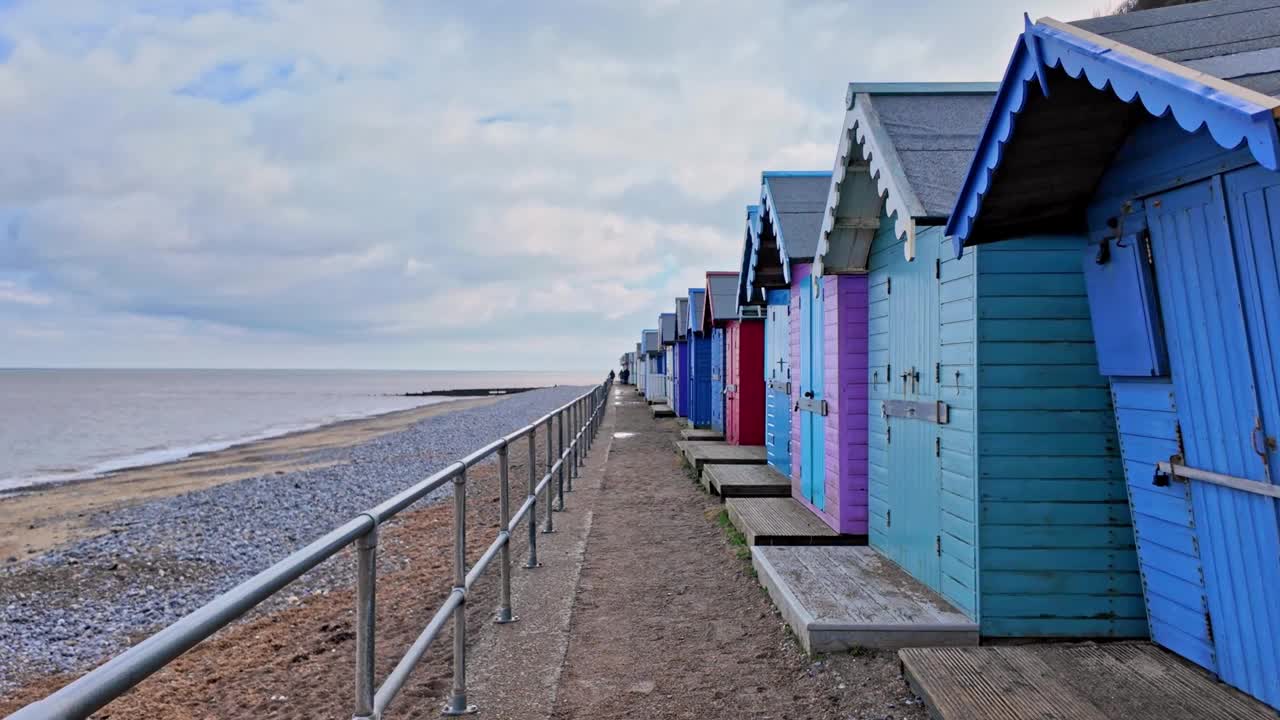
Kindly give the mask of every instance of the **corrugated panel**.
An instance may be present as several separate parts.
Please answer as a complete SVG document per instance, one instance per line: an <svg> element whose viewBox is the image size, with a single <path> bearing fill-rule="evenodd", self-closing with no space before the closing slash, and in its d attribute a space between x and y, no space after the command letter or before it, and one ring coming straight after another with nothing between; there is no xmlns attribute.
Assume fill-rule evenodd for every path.
<svg viewBox="0 0 1280 720"><path fill-rule="evenodd" d="M1160 296L1188 466L1263 481L1267 473L1253 449L1253 428L1263 414L1258 402L1257 371L1274 374L1275 368L1254 368L1249 324L1266 323L1266 313L1246 319L1239 306L1251 307L1241 288L1234 244L1239 248L1257 244L1246 232L1232 241L1221 180L1215 178L1146 199ZM1276 500L1205 483L1193 483L1192 494L1220 677L1273 706L1280 706L1280 651L1273 639L1280 633L1280 571ZM1258 239L1268 249L1276 240L1269 235ZM1239 195L1235 204L1248 205L1248 199Z"/></svg>

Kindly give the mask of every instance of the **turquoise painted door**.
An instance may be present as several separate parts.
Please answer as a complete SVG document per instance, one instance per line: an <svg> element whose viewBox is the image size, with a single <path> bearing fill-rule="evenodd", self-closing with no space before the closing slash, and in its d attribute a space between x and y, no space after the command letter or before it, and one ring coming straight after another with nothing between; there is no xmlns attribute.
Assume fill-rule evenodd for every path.
<svg viewBox="0 0 1280 720"><path fill-rule="evenodd" d="M768 463L784 476L791 477L791 399L787 388L791 380L790 355L790 322L789 291L782 290L769 290L765 334L766 353L764 370L766 385L766 449Z"/></svg>
<svg viewBox="0 0 1280 720"><path fill-rule="evenodd" d="M1275 452L1267 442L1277 434L1276 330L1280 327L1280 281L1275 249L1280 228L1280 183L1272 172L1245 170L1217 177L1149 198L1145 201L1157 287L1165 329L1187 466L1264 483L1274 483ZM1268 496L1192 480L1191 495L1219 676L1226 682L1280 708L1280 650L1274 641L1280 628L1280 530L1277 526L1277 501Z"/></svg>
<svg viewBox="0 0 1280 720"><path fill-rule="evenodd" d="M800 352L800 398L816 403L823 399L823 365L824 357L823 300L820 293L821 281L808 277L800 282L799 293L801 341ZM825 510L825 422L820 412L808 410L802 405L798 418L801 425L801 488L803 496L819 510Z"/></svg>
<svg viewBox="0 0 1280 720"><path fill-rule="evenodd" d="M941 495L940 426L931 420L890 415L886 419L888 430L887 456L889 491L889 555L915 578L936 590L940 590ZM890 269L891 287L889 294L889 400L917 403L934 403L941 399L935 373L939 356L939 295L935 267L940 245L932 238L918 244L915 261L907 262L899 250L894 251L895 259Z"/></svg>

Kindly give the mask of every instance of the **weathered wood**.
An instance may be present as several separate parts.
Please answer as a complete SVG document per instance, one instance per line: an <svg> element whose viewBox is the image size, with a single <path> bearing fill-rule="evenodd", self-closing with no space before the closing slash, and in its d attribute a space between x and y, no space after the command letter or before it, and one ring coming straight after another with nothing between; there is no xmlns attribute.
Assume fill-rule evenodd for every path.
<svg viewBox="0 0 1280 720"><path fill-rule="evenodd" d="M676 443L679 452L684 455L690 466L700 475L705 465L710 464L764 464L767 460L765 448L761 446L730 445L726 443L709 441L682 441Z"/></svg>
<svg viewBox="0 0 1280 720"><path fill-rule="evenodd" d="M842 535L831 528L792 497L740 497L725 500L729 518L734 525L745 537L749 545L813 545L866 544L866 536Z"/></svg>
<svg viewBox="0 0 1280 720"><path fill-rule="evenodd" d="M1258 702L1215 680L1212 676L1146 641L1100 644L1047 644L969 648L913 648L899 651L905 677L938 720L968 720L975 717L996 720L1099 720L1122 717L1131 720L1274 720L1276 714Z"/></svg>
<svg viewBox="0 0 1280 720"><path fill-rule="evenodd" d="M674 417L675 414L671 407L665 403L651 405L651 410L655 418L659 418Z"/></svg>
<svg viewBox="0 0 1280 720"><path fill-rule="evenodd" d="M978 642L978 625L871 548L818 546L800 547L758 546L752 549L753 563L764 586L808 652L834 652L857 647L899 648L927 645L972 645Z"/></svg>
<svg viewBox="0 0 1280 720"><path fill-rule="evenodd" d="M771 466L754 464L744 465L709 464L705 466L702 472L703 484L712 492L724 498L735 497L789 497L791 489L791 481Z"/></svg>

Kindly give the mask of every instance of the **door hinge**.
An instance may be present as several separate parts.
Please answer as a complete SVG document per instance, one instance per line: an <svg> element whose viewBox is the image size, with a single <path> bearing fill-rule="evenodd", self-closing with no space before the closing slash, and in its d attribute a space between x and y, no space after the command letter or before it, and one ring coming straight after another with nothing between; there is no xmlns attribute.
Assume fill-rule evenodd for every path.
<svg viewBox="0 0 1280 720"><path fill-rule="evenodd" d="M941 279L941 262L940 258L935 258L935 279Z"/></svg>
<svg viewBox="0 0 1280 720"><path fill-rule="evenodd" d="M886 426L886 444L891 444L891 426Z"/></svg>
<svg viewBox="0 0 1280 720"><path fill-rule="evenodd" d="M1141 231L1141 240L1149 266L1154 267L1154 262L1150 230L1145 228Z"/></svg>
<svg viewBox="0 0 1280 720"><path fill-rule="evenodd" d="M892 276L886 277L886 295L891 295L892 289Z"/></svg>
<svg viewBox="0 0 1280 720"><path fill-rule="evenodd" d="M935 378L935 382L940 384L941 380L941 366L939 361L935 365L935 372L934 374Z"/></svg>
<svg viewBox="0 0 1280 720"><path fill-rule="evenodd" d="M941 536L938 534L935 538L935 544L936 556L941 557L942 553L941 540Z"/></svg>
<svg viewBox="0 0 1280 720"><path fill-rule="evenodd" d="M935 438L935 457L940 457L941 443L940 435Z"/></svg>
<svg viewBox="0 0 1280 720"><path fill-rule="evenodd" d="M1204 612L1204 619L1208 642L1211 644L1214 642L1214 635L1212 621L1210 612L1206 609Z"/></svg>
<svg viewBox="0 0 1280 720"><path fill-rule="evenodd" d="M1186 456L1184 445L1183 433L1180 425L1180 421L1175 421L1175 437L1179 456L1185 458Z"/></svg>
<svg viewBox="0 0 1280 720"><path fill-rule="evenodd" d="M886 527L891 527L891 509L886 511Z"/></svg>

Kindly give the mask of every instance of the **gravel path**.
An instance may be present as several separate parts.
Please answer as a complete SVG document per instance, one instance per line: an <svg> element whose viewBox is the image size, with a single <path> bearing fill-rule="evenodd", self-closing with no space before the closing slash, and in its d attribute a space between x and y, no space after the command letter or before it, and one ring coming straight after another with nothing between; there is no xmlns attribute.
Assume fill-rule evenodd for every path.
<svg viewBox="0 0 1280 720"><path fill-rule="evenodd" d="M432 417L402 431L384 435L352 447L318 451L308 459L337 463L325 468L260 477L103 513L92 520L108 534L66 546L29 561L10 564L0 571L0 692L33 675L77 671L121 650L147 631L170 623L335 526L491 440L517 429L582 392L586 388L560 387L519 394L492 405ZM329 563L304 578L293 592L320 591L350 573L350 565Z"/></svg>

